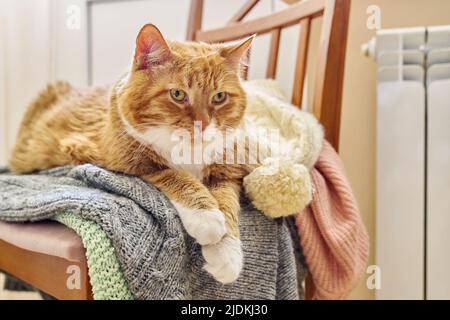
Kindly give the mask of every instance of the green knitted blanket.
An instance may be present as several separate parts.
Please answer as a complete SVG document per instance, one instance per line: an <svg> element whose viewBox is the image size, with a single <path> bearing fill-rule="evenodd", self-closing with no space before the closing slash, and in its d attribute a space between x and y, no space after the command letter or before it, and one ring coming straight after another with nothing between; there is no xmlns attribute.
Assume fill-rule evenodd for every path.
<svg viewBox="0 0 450 320"><path fill-rule="evenodd" d="M118 259L111 241L106 234L98 224L92 221L83 218L79 215L74 213L62 213L55 216L54 219L59 222L74 230L81 238L86 251L87 262L94 300L129 300L133 298L120 267Z"/></svg>

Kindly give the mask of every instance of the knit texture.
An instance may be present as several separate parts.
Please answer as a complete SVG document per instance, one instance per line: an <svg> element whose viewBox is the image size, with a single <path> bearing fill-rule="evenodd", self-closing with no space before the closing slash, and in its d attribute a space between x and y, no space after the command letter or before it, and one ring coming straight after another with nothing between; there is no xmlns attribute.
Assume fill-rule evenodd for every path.
<svg viewBox="0 0 450 320"><path fill-rule="evenodd" d="M74 230L81 238L86 251L86 256L90 280L93 296L95 300L129 300L133 298L120 267L114 248L111 241L106 234L97 223L83 218L79 215L72 213L66 212L55 215L54 219Z"/></svg>
<svg viewBox="0 0 450 320"><path fill-rule="evenodd" d="M312 278L316 288L313 299L344 299L356 285L365 271L369 250L368 236L364 225L360 217L359 210L346 176L344 167L339 157L330 144L325 141L321 154L311 173L313 186L313 200L307 208L296 216L296 221L303 251Z"/></svg>
<svg viewBox="0 0 450 320"><path fill-rule="evenodd" d="M244 266L241 276L235 283L228 285L221 285L202 269L204 262L199 245L186 234L176 211L166 197L155 188L136 177L111 172L92 165L87 164L75 167L62 167L31 175L14 175L6 173L0 175L0 219L7 221L34 221L52 218L60 212L69 212L96 223L105 233L110 240L116 254L127 285L134 298L139 299L297 299L302 297L302 293L298 291L298 272L302 281L305 270L297 269L294 251L294 246L286 219L271 220L265 217L243 198L241 202L241 214L240 227L244 258ZM111 297L112 293L97 293L98 297L102 295ZM94 259L93 252L89 253L90 259ZM118 275L115 280L122 281ZM61 217L67 222L68 217Z"/></svg>
<svg viewBox="0 0 450 320"><path fill-rule="evenodd" d="M323 129L315 117L310 113L303 111L289 103L283 93L279 84L273 80L253 80L244 83L247 96L247 106L244 123L245 129L251 142L256 135L258 146L258 156L262 164L244 178L244 188L253 205L267 216L273 218L291 215L304 209L311 200L312 192L309 170L315 163L320 153L323 139ZM256 133L269 130L271 130L272 139L265 139ZM263 144L267 148L260 148Z"/></svg>
<svg viewBox="0 0 450 320"><path fill-rule="evenodd" d="M301 164L311 169L318 158L321 151L324 136L323 129L313 114L302 110L289 103L278 82L274 80L253 80L251 81L243 82L247 96L247 108L245 114L245 122L248 130L269 129L276 129L279 133L280 141L276 156L280 158L286 158L295 163Z"/></svg>

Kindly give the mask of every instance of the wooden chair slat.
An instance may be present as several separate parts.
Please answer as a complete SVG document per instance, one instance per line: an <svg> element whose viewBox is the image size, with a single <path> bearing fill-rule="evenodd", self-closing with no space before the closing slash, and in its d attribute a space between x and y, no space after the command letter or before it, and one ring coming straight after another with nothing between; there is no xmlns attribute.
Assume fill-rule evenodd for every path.
<svg viewBox="0 0 450 320"><path fill-rule="evenodd" d="M186 39L189 41L194 41L196 38L196 32L201 29L202 23L204 0L191 0L191 3L188 22Z"/></svg>
<svg viewBox="0 0 450 320"><path fill-rule="evenodd" d="M275 79L277 66L279 48L281 35L281 28L278 28L273 30L271 34L271 38L268 64L267 65L266 77L270 79Z"/></svg>
<svg viewBox="0 0 450 320"><path fill-rule="evenodd" d="M304 83L306 71L306 67L308 51L309 44L310 28L311 21L308 17L300 21L300 28L296 60L296 64L294 80L293 92L292 97L292 104L301 107L302 106L302 102Z"/></svg>
<svg viewBox="0 0 450 320"><path fill-rule="evenodd" d="M229 21L228 24L233 24L239 22L247 16L249 12L253 9L260 0L248 0L239 10Z"/></svg>
<svg viewBox="0 0 450 320"><path fill-rule="evenodd" d="M339 146L339 140L342 96L347 37L349 20L350 4L350 0L327 0L326 7L323 19L316 75L316 80L313 99L313 112L325 128L325 137L338 152Z"/></svg>
<svg viewBox="0 0 450 320"><path fill-rule="evenodd" d="M271 31L276 28L282 28L287 27L296 23L303 18L318 16L322 14L325 6L325 0L309 0L300 2L282 10L269 15L245 22L237 23L220 28L204 31L199 29L196 34L196 40L208 42L224 42L238 39L255 34L263 34Z"/></svg>

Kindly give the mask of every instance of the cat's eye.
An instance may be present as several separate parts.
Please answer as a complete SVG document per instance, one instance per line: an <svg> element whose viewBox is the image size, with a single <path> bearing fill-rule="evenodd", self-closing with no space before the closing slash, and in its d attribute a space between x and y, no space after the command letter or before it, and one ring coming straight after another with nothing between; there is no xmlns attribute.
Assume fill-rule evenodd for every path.
<svg viewBox="0 0 450 320"><path fill-rule="evenodd" d="M226 92L219 92L215 94L212 99L212 103L217 105L220 104L224 103L227 97L227 96Z"/></svg>
<svg viewBox="0 0 450 320"><path fill-rule="evenodd" d="M170 94L171 98L177 102L178 103L184 102L187 97L187 96L186 92L180 89L170 89Z"/></svg>

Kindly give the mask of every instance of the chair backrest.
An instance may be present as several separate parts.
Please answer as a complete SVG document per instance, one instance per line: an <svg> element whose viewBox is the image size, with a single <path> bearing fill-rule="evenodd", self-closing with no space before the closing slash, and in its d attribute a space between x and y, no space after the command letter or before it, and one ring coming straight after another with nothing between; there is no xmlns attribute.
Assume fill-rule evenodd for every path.
<svg viewBox="0 0 450 320"><path fill-rule="evenodd" d="M339 144L342 93L346 47L350 8L350 0L282 0L290 5L288 8L253 20L241 22L260 0L248 0L230 20L225 27L211 30L202 30L203 0L191 0L191 5L187 35L187 40L211 42L224 42L238 39L249 35L271 33L271 39L266 74L266 78L274 78L276 73L281 31L282 29L296 24L300 24L292 99L292 103L298 107L302 106L303 89L306 73L308 50L311 27L311 21L319 16L323 16L319 50L317 58L312 110L324 127L327 140L338 150ZM307 299L313 297L315 288L312 278L308 275L306 279L305 294Z"/></svg>
<svg viewBox="0 0 450 320"><path fill-rule="evenodd" d="M338 150L341 110L341 105L345 56L350 4L350 0L283 0L291 6L283 10L250 21L242 21L260 0L248 0L223 28L208 30L201 30L204 0L191 0L191 6L187 36L187 40L211 42L223 42L230 41L254 34L258 35L268 33L272 34L266 74L266 78L274 78L276 73L281 31L282 29L296 24L300 25L292 99L292 103L300 107L302 103L303 88L305 80L311 21L319 16L323 16L319 50L317 59L312 107L312 111L324 126L327 140Z"/></svg>

